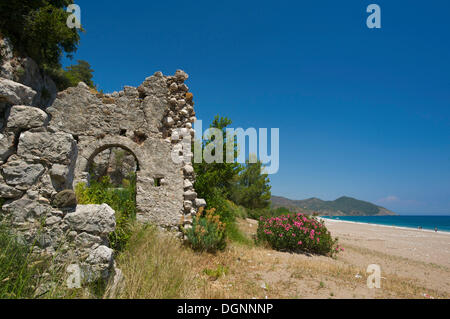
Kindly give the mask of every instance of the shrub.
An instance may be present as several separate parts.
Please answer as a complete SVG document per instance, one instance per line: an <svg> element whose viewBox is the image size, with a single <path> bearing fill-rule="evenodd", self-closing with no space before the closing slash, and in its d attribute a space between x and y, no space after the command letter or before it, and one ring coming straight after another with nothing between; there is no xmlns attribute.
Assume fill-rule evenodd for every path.
<svg viewBox="0 0 450 319"><path fill-rule="evenodd" d="M116 229L109 237L110 243L112 248L119 251L123 249L127 243L131 235L130 222L136 218L136 189L135 176L133 173L128 180L124 180L124 188L115 188L112 184L109 177L105 176L99 181L92 181L89 187L85 184L81 183L76 186L76 190L77 200L79 204L100 204L107 203L116 213Z"/></svg>
<svg viewBox="0 0 450 319"><path fill-rule="evenodd" d="M257 234L258 241L266 242L273 248L279 250L285 250L299 252L305 252L317 254L333 256L339 251L339 247L337 243L337 239L333 239L324 224L313 217L309 217L300 213L268 218L260 217Z"/></svg>
<svg viewBox="0 0 450 319"><path fill-rule="evenodd" d="M209 269L207 268L203 270L203 273L210 277L211 280L217 280L219 277L227 275L229 271L228 267L222 265L218 265L216 269Z"/></svg>
<svg viewBox="0 0 450 319"><path fill-rule="evenodd" d="M191 246L195 250L200 251L215 252L219 250L223 250L226 246L226 242L225 223L220 221L220 216L216 214L214 208L204 211L204 209L200 208L198 213L193 219L192 227L186 230L185 233Z"/></svg>

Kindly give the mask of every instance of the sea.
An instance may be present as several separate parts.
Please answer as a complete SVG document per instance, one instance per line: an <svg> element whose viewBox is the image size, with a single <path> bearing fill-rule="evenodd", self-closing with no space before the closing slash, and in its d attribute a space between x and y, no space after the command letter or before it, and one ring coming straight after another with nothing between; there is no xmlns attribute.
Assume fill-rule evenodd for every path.
<svg viewBox="0 0 450 319"><path fill-rule="evenodd" d="M412 216L402 215L396 216L321 216L322 218L329 219L346 221L363 223L403 227L418 229L418 227L422 227L422 229L431 230L435 230L436 227L438 231L450 232L450 216L416 215Z"/></svg>

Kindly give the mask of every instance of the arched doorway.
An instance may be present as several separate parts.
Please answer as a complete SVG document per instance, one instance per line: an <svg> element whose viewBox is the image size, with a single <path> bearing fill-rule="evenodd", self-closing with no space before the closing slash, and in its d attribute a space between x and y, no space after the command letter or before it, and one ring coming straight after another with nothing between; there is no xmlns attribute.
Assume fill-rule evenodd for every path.
<svg viewBox="0 0 450 319"><path fill-rule="evenodd" d="M107 178L114 187L118 188L127 187L129 183L133 180L135 181L136 174L139 169L139 164L134 154L125 148L119 147L110 147L96 154L88 163L88 171L89 175L88 182L94 181L99 182L103 179Z"/></svg>

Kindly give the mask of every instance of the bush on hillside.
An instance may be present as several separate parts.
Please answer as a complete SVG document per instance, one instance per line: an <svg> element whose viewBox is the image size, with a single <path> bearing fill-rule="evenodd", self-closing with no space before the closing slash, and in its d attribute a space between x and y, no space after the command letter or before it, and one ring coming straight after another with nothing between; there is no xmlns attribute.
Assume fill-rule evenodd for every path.
<svg viewBox="0 0 450 319"><path fill-rule="evenodd" d="M216 214L214 208L205 211L203 208L200 208L198 213L193 219L192 227L184 231L192 248L197 251L204 251L213 253L217 251L225 249L226 245L226 231L225 233L226 224L220 221L220 216Z"/></svg>
<svg viewBox="0 0 450 319"><path fill-rule="evenodd" d="M297 213L268 218L260 217L257 234L257 240L266 242L273 248L279 250L284 250L298 252L303 252L333 256L341 249L337 243L337 239L333 239L330 233L323 223L312 217Z"/></svg>

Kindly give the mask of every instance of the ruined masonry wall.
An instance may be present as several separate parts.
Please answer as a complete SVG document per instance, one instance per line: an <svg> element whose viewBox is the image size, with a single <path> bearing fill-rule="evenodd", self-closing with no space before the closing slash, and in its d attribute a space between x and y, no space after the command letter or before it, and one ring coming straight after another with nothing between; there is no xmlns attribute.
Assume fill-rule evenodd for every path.
<svg viewBox="0 0 450 319"><path fill-rule="evenodd" d="M139 169L137 173L137 219L142 222L151 222L167 228L177 228L183 219L185 224L189 224L197 208L206 204L203 200L198 199L193 187L195 177L191 162L191 157L185 155L181 163L175 163L172 159L172 150L181 150L184 135L194 136L192 125L195 120L193 97L185 83L189 76L179 69L174 76L164 76L160 71L148 78L137 88L126 86L123 91L103 95L91 90L83 83L58 94L54 104L47 110L51 117L49 128L54 131L69 133L78 140L78 157L75 169L74 185L80 182L88 182L88 169L91 162L97 154L111 147L120 147L132 153L137 160Z"/></svg>

